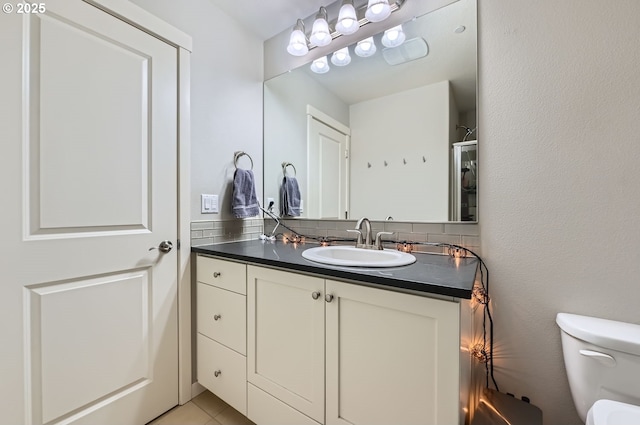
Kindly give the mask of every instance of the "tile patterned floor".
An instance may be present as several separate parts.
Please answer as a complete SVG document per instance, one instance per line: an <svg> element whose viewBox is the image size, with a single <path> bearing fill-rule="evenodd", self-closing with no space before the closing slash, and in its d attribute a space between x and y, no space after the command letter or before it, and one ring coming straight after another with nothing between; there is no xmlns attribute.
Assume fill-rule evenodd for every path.
<svg viewBox="0 0 640 425"><path fill-rule="evenodd" d="M152 421L147 425L255 425L254 423L209 391L205 391L182 406L178 406Z"/></svg>

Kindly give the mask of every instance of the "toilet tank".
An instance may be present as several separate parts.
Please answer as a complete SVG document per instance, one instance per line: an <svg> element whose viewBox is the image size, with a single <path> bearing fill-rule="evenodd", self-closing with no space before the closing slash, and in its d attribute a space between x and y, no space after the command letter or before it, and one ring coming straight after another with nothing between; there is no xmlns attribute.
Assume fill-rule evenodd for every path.
<svg viewBox="0 0 640 425"><path fill-rule="evenodd" d="M632 324L597 318L564 313L558 313L556 321L561 330L561 337L565 366L573 399L580 418L585 421L590 407L599 399L608 399L636 405L640 405L640 325Z"/></svg>

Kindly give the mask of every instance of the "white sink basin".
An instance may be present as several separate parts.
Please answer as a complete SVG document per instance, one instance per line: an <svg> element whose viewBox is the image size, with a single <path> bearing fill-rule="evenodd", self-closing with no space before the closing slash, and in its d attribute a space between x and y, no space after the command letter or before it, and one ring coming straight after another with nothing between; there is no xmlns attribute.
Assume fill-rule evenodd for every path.
<svg viewBox="0 0 640 425"><path fill-rule="evenodd" d="M302 256L308 260L325 264L339 266L366 267L398 267L414 263L416 259L413 255L395 250L383 249L385 250L376 250L357 248L350 246L328 246L308 249L302 252Z"/></svg>

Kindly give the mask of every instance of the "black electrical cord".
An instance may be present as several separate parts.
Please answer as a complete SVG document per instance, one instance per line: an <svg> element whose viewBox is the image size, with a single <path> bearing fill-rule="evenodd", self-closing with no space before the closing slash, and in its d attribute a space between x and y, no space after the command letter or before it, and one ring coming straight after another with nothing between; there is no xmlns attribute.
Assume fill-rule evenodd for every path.
<svg viewBox="0 0 640 425"><path fill-rule="evenodd" d="M444 243L414 242L404 241L397 244L400 245L417 245L441 247L447 248L449 256L465 258L470 255L476 258L480 264L479 273L480 271L480 282L482 289L482 299L481 303L483 306L483 348L482 353L485 359L486 387L489 388L489 379L490 377L496 391L500 391L494 375L494 360L493 356L494 350L494 324L489 304L489 271L483 259L477 254L471 250L460 245ZM487 348L487 319L489 323L488 342L488 351Z"/></svg>

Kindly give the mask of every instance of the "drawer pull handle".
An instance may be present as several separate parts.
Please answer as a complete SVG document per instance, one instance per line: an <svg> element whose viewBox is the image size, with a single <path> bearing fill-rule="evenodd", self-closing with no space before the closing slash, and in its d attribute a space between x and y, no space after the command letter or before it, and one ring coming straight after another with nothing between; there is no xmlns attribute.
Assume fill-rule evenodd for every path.
<svg viewBox="0 0 640 425"><path fill-rule="evenodd" d="M318 291L312 293L312 297L315 301L316 300L320 297L321 293Z"/></svg>
<svg viewBox="0 0 640 425"><path fill-rule="evenodd" d="M216 378L220 376L222 372L220 370L216 370L214 373L214 375Z"/></svg>
<svg viewBox="0 0 640 425"><path fill-rule="evenodd" d="M221 319L222 316L219 314L217 314L213 316L215 321L219 321L217 320Z"/></svg>
<svg viewBox="0 0 640 425"><path fill-rule="evenodd" d="M219 272L214 272L213 275L214 278L217 278L221 276L221 273Z"/></svg>
<svg viewBox="0 0 640 425"><path fill-rule="evenodd" d="M326 294L325 297L325 301L328 303L332 302L333 298L334 300L334 295L330 294Z"/></svg>

